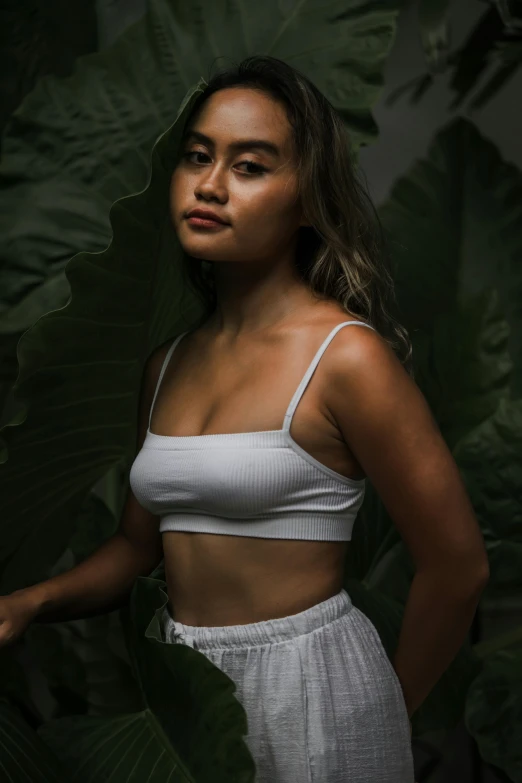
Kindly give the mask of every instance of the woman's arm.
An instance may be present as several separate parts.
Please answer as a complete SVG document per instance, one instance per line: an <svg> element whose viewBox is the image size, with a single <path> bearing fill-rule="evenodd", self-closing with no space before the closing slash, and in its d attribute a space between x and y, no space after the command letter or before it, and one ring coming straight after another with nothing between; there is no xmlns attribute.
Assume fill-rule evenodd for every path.
<svg viewBox="0 0 522 783"><path fill-rule="evenodd" d="M481 593L487 580L477 576L474 564L455 563L442 571L417 571L412 583L406 606L397 649L394 658L393 664L402 686L409 717L415 712L451 663L464 642L472 622Z"/></svg>
<svg viewBox="0 0 522 783"><path fill-rule="evenodd" d="M482 534L458 468L423 395L386 342L376 332L354 326L339 332L332 344L334 349L328 357L328 406L340 429L346 442L370 480L395 524L416 566L416 572L408 598L394 663L411 717L454 658L466 638L482 591L489 577L489 566Z"/></svg>
<svg viewBox="0 0 522 783"><path fill-rule="evenodd" d="M33 621L40 623L53 623L99 616L124 606L128 601L134 584L138 576L148 576L157 566L161 560L161 555L154 550L147 550L118 530L92 554L76 566L52 578L14 592L12 596L27 598L27 605L33 606Z"/></svg>

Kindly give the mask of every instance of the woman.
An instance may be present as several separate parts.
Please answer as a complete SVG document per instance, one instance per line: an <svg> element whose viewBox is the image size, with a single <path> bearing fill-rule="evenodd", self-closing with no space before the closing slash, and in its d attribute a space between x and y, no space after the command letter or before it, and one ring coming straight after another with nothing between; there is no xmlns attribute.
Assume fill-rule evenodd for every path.
<svg viewBox="0 0 522 783"><path fill-rule="evenodd" d="M161 519L169 602L163 621L166 640L195 646L233 679L249 721L247 741L256 762L259 781L413 781L409 716L427 694L420 661L414 661L412 627L421 612L432 609L438 575L458 560L462 585L477 599L487 566L482 538L453 463L422 396L382 336L389 333L408 348L404 330L393 322L384 302L392 284L378 249L362 189L356 183L342 122L324 96L297 71L272 58L250 58L237 69L215 77L197 101L186 125L179 161L171 180L171 215L180 243L192 263L187 272L209 298L203 324L162 347L164 357L154 396L145 443L131 470L131 483L138 500ZM344 562L354 520L364 496L365 473L381 492L425 579L414 590L406 612L405 640L398 654L405 693L370 620L353 606L343 587ZM466 611L444 654L457 651L473 618L468 594ZM433 670L426 664L429 686L444 669Z"/></svg>
<svg viewBox="0 0 522 783"><path fill-rule="evenodd" d="M273 57L254 57L211 79L189 116L171 183L171 219L187 259L189 280L208 305L198 325L153 351L144 373L137 455L130 474L131 492L120 524L137 575L164 559L169 601L163 617L166 642L190 644L233 679L248 719L247 743L256 762L258 783L318 782L325 783L413 783L409 720L462 645L487 576L487 561L480 531L453 460L411 375L411 347L405 330L391 317L387 302L392 293L392 279L379 250L378 227L370 203L356 179L343 123L325 97L301 73ZM356 516L363 501L366 477L370 478L408 546L417 567L394 664L389 661L376 630L343 588L345 558ZM66 602L61 591L29 589L32 617L50 616ZM114 593L132 581L132 566L123 567L122 549L105 549L105 558L120 569L113 577Z"/></svg>

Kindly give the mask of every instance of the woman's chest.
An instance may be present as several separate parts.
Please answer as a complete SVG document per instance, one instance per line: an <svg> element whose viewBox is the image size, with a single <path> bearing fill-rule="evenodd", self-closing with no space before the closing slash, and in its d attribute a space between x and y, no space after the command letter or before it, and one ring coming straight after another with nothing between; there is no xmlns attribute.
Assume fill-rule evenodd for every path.
<svg viewBox="0 0 522 783"><path fill-rule="evenodd" d="M275 347L254 345L250 349L220 354L215 351L196 350L197 346L185 344L185 350L181 351L182 341L172 359L158 392L149 428L155 435L189 438L221 434L276 433L287 427L291 441L317 464L347 479L361 480L365 475L343 438L327 407L328 375L327 363L319 364L303 388L299 390L310 362L310 350L279 350ZM205 441L211 447L212 439Z"/></svg>

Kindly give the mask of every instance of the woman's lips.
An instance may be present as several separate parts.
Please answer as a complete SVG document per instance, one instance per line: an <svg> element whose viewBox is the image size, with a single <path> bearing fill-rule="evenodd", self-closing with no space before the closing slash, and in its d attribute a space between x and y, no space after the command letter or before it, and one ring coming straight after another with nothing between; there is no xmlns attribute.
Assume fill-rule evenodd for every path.
<svg viewBox="0 0 522 783"><path fill-rule="evenodd" d="M190 225L203 227L214 228L220 227L224 228L227 224L214 220L193 216L195 217L189 217L187 220Z"/></svg>

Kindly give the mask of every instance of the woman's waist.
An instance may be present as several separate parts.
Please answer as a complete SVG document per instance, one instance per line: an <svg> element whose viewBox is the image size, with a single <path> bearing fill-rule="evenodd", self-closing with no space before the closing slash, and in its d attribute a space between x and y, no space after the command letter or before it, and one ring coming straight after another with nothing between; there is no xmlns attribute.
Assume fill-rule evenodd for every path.
<svg viewBox="0 0 522 783"><path fill-rule="evenodd" d="M344 565L348 542L272 540L200 533L169 532L163 535L165 571L171 615L177 620L188 625L231 625L264 621L297 613L325 600L341 590L343 585Z"/></svg>

